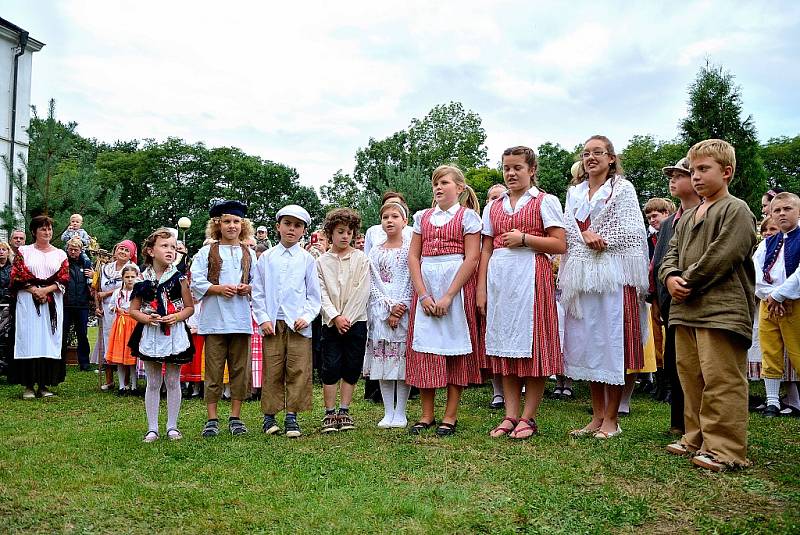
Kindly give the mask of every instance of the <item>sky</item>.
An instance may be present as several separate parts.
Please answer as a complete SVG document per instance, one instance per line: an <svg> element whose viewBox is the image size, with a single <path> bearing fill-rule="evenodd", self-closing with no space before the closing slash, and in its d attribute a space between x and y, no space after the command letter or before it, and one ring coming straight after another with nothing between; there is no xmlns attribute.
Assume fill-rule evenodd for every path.
<svg viewBox="0 0 800 535"><path fill-rule="evenodd" d="M362 1L326 2L87 1L68 0L27 2L0 0L0 16L24 28L47 46L34 55L31 102L44 111L50 98L56 99L58 119L78 122L78 133L104 141L176 137L210 146L230 146L298 169L302 183L319 188L339 169L352 173L357 149L407 127L412 118L421 118L436 105L458 100L483 119L491 165L497 162L503 149L513 145L537 146L549 140L570 149L594 133L608 135L620 151L634 134L650 134L663 141L677 137L679 121L686 115L687 89L707 60L732 72L741 88L745 113L753 115L760 139L800 135L800 108L796 99L800 85L800 2L654 1L650 2Z"/></svg>

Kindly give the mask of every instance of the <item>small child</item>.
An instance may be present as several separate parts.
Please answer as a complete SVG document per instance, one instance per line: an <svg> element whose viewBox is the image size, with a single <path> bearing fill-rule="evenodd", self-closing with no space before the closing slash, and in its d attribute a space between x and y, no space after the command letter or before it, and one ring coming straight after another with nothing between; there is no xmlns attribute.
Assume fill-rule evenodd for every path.
<svg viewBox="0 0 800 535"><path fill-rule="evenodd" d="M412 288L408 268L408 253L411 239L402 233L407 223L408 208L397 199L385 203L380 210L381 225L388 238L384 242L371 248L369 255L371 279L371 288L368 309L369 324L367 345L363 373L365 377L378 381L384 407L384 417L377 425L381 428L405 428L407 424L406 407L411 388L405 383L406 367L406 339L408 327L408 311L411 304Z"/></svg>
<svg viewBox="0 0 800 535"><path fill-rule="evenodd" d="M253 335L250 302L251 282L255 273L256 255L246 242L252 238L253 228L247 216L247 206L241 202L228 200L215 203L210 210L206 233L214 242L200 249L191 263L191 289L194 297L203 302L198 321L198 334L205 336L205 387L204 396L207 407L207 421L202 432L203 437L214 437L219 434L218 403L223 394L224 371L227 364L230 381L231 413L227 423L230 433L236 437L248 432L241 418L241 403L250 397L250 340Z"/></svg>
<svg viewBox="0 0 800 535"><path fill-rule="evenodd" d="M133 354L144 362L147 381L145 404L149 430L144 437L144 442L151 443L159 439L159 408L163 366L167 393L167 437L171 440L178 440L183 437L177 426L181 400L180 377L180 366L192 360L194 349L186 321L193 313L192 298L186 277L173 266L177 253L176 239L168 228L162 227L153 232L145 241L143 247L145 269L142 273L143 281L136 283L132 292L129 313L139 324L135 327L129 342Z"/></svg>
<svg viewBox="0 0 800 535"><path fill-rule="evenodd" d="M477 212L480 208L475 192L467 184L462 171L454 166L443 165L435 169L432 175L434 207L415 213L412 239L409 252L409 269L415 291L409 319L406 378L407 383L420 389L422 416L409 430L414 436L434 426L439 437L451 436L456 432L458 408L463 388L470 384L482 384L482 354L478 338L475 293L480 246L481 219ZM447 388L447 403L441 423L436 427L434 410L436 388Z"/></svg>
<svg viewBox="0 0 800 535"><path fill-rule="evenodd" d="M261 407L264 417L262 431L268 435L281 432L274 415L285 409L284 429L287 437L294 438L301 436L302 432L297 420L297 412L310 410L312 406L312 382L311 321L318 315L320 308L320 295L319 278L313 257L298 244L311 222L311 217L305 209L297 205L287 205L276 214L279 243L261 255L256 264L252 296L253 313L263 335L263 365Z"/></svg>
<svg viewBox="0 0 800 535"><path fill-rule="evenodd" d="M135 284L139 278L140 274L138 267L130 263L121 270L122 286L114 291L111 300L111 306L115 314L114 321L112 325L106 357L106 362L110 364L116 364L119 383L119 393L123 395L135 393L137 384L136 371L136 357L131 354L131 350L128 344L137 322L129 314L131 295Z"/></svg>
<svg viewBox="0 0 800 535"><path fill-rule="evenodd" d="M735 173L735 149L728 143L717 138L696 143L687 153L694 190L704 199L700 205L686 212L675 227L675 232L659 272L672 298L669 321L674 326L678 370L684 394L685 433L680 441L669 445L666 451L679 455L692 455L693 465L719 472L729 466L747 466L747 426L748 420L747 349L751 343L754 310L755 282L754 264L750 257L756 242L755 218L746 203L730 194L727 188Z"/></svg>
<svg viewBox="0 0 800 535"><path fill-rule="evenodd" d="M321 431L325 433L352 430L355 426L349 409L354 389L362 370L367 337L367 316L366 307L370 292L369 261L363 252L352 247L351 242L361 223L360 215L350 208L339 208L328 212L324 224L324 231L332 247L316 260L320 280L322 323L322 352L321 373L325 411ZM337 390L341 390L338 415L336 411Z"/></svg>
<svg viewBox="0 0 800 535"><path fill-rule="evenodd" d="M87 232L82 228L83 218L80 214L72 214L70 217L70 221L68 226L62 234L61 239L64 244L65 249L69 241L75 238L79 239L82 244L82 249L81 258L86 263L91 262L85 252L86 249L90 244L91 239Z"/></svg>
<svg viewBox="0 0 800 535"><path fill-rule="evenodd" d="M800 198L793 193L783 192L777 194L769 204L770 217L779 229L778 233L768 237L760 243L753 258L756 271L756 297L760 300L758 313L759 319L758 330L762 356L762 372L767 398L763 416L776 417L781 415L779 393L781 382L785 372L784 353L788 357L795 369L800 369L800 311L793 310L794 302L800 295L790 292L784 292L782 286L797 270L800 259L800 229L797 224L800 219Z"/></svg>
<svg viewBox="0 0 800 535"><path fill-rule="evenodd" d="M359 250L363 252L365 248L365 235L359 232L355 234L354 243L354 248Z"/></svg>

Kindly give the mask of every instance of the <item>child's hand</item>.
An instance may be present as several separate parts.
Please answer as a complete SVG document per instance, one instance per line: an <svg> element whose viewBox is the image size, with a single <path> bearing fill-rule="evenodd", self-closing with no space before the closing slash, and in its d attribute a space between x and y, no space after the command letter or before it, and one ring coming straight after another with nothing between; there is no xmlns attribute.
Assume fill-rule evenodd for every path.
<svg viewBox="0 0 800 535"><path fill-rule="evenodd" d="M95 310L95 315L99 317L103 316L104 313L102 308L103 307L97 306Z"/></svg>
<svg viewBox="0 0 800 535"><path fill-rule="evenodd" d="M767 306L770 317L777 318L782 317L786 314L786 310L784 304L777 301L770 295L767 300Z"/></svg>
<svg viewBox="0 0 800 535"><path fill-rule="evenodd" d="M605 240L598 234L590 230L582 231L582 236L585 243L588 247L594 250L598 251L602 251L607 248L607 244Z"/></svg>
<svg viewBox="0 0 800 535"><path fill-rule="evenodd" d="M480 314L485 317L487 312L486 313L487 301L487 292L485 288L481 288L479 287L476 292L476 307L479 313Z"/></svg>
<svg viewBox="0 0 800 535"><path fill-rule="evenodd" d="M667 288L675 303L682 303L691 293L691 289L687 287L686 281L681 276L672 275L667 278L666 282Z"/></svg>
<svg viewBox="0 0 800 535"><path fill-rule="evenodd" d="M434 313L435 316L440 317L447 315L453 298L447 295L444 295L436 301Z"/></svg>
<svg viewBox="0 0 800 535"><path fill-rule="evenodd" d="M502 234L501 239L505 247L512 248L522 247L522 241L523 233L516 229L512 229L512 230Z"/></svg>
<svg viewBox="0 0 800 535"><path fill-rule="evenodd" d="M236 286L236 293L241 296L245 296L250 295L251 291L251 286L247 284L240 284Z"/></svg>
<svg viewBox="0 0 800 535"><path fill-rule="evenodd" d="M401 319L393 315L390 315L387 320L387 322L392 329L396 329L399 324L400 320Z"/></svg>
<svg viewBox="0 0 800 535"><path fill-rule="evenodd" d="M266 321L260 325L261 333L262 331L263 336L271 336L275 334L274 328L271 321Z"/></svg>
<svg viewBox="0 0 800 535"><path fill-rule="evenodd" d="M237 285L231 285L227 284L225 285L219 285L219 294L226 298L231 298L237 294Z"/></svg>
<svg viewBox="0 0 800 535"><path fill-rule="evenodd" d="M407 309L406 304L400 303L391 307L390 312L391 316L398 318L398 319L402 317L405 313Z"/></svg>
<svg viewBox="0 0 800 535"><path fill-rule="evenodd" d="M161 317L160 315L156 313L152 313L151 315L150 313L150 325L156 327L160 325L161 321Z"/></svg>
<svg viewBox="0 0 800 535"><path fill-rule="evenodd" d="M431 296L427 296L421 303L422 308L425 314L430 316L435 315L435 311L436 303Z"/></svg>
<svg viewBox="0 0 800 535"><path fill-rule="evenodd" d="M338 315L333 321L335 326L340 334L345 334L350 328L350 320L342 315Z"/></svg>
<svg viewBox="0 0 800 535"><path fill-rule="evenodd" d="M294 326L294 330L297 332L301 330L306 328L308 326L308 322L304 319L303 318L299 318L295 321Z"/></svg>
<svg viewBox="0 0 800 535"><path fill-rule="evenodd" d="M163 324L165 324L168 326L172 326L178 321L177 318L177 314L171 314L161 317L159 321Z"/></svg>

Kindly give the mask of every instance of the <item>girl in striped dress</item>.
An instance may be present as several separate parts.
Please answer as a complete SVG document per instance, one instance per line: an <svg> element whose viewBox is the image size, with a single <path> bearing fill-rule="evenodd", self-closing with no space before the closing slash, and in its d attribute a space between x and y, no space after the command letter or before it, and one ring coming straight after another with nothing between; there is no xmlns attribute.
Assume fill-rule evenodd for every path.
<svg viewBox="0 0 800 535"><path fill-rule="evenodd" d="M435 431L440 437L455 434L458 407L462 390L467 384L481 382L482 359L477 335L475 293L480 246L481 219L477 212L479 206L474 191L467 185L462 171L455 166L439 166L432 175L434 207L414 214L413 235L409 251L409 266L414 292L411 303L407 344L406 383L420 389L422 416L410 429L410 434L417 434L436 425L434 413L435 388L447 388L447 403L442 422Z"/></svg>
<svg viewBox="0 0 800 535"><path fill-rule="evenodd" d="M537 164L535 152L527 147L517 146L504 151L502 160L504 180L509 190L486 207L483 216L483 243L478 281L477 302L479 312L486 317L485 351L494 373L502 376L505 399L505 418L489 433L494 439L506 435L515 439L527 439L538 432L535 416L542 398L547 377L563 373L555 294L555 283L549 254L562 254L567 250L561 205L557 198L538 189L535 185ZM520 413L520 403L523 384L525 388L525 403Z"/></svg>

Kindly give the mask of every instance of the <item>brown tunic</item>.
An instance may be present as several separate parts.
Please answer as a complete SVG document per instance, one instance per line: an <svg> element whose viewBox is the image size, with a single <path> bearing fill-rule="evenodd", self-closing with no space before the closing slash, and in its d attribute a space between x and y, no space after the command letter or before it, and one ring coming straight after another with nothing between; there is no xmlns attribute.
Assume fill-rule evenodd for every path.
<svg viewBox="0 0 800 535"><path fill-rule="evenodd" d="M751 258L756 242L755 218L746 203L731 194L714 203L709 207L703 219L695 223L694 218L697 208L691 209L684 213L677 224L667 252L657 275L664 283L669 275L679 275L685 279L692 291L688 299L679 304L672 302L669 318L670 324L683 325L691 327L725 329L740 335L750 343L752 339L753 316L755 308L755 271Z"/></svg>

